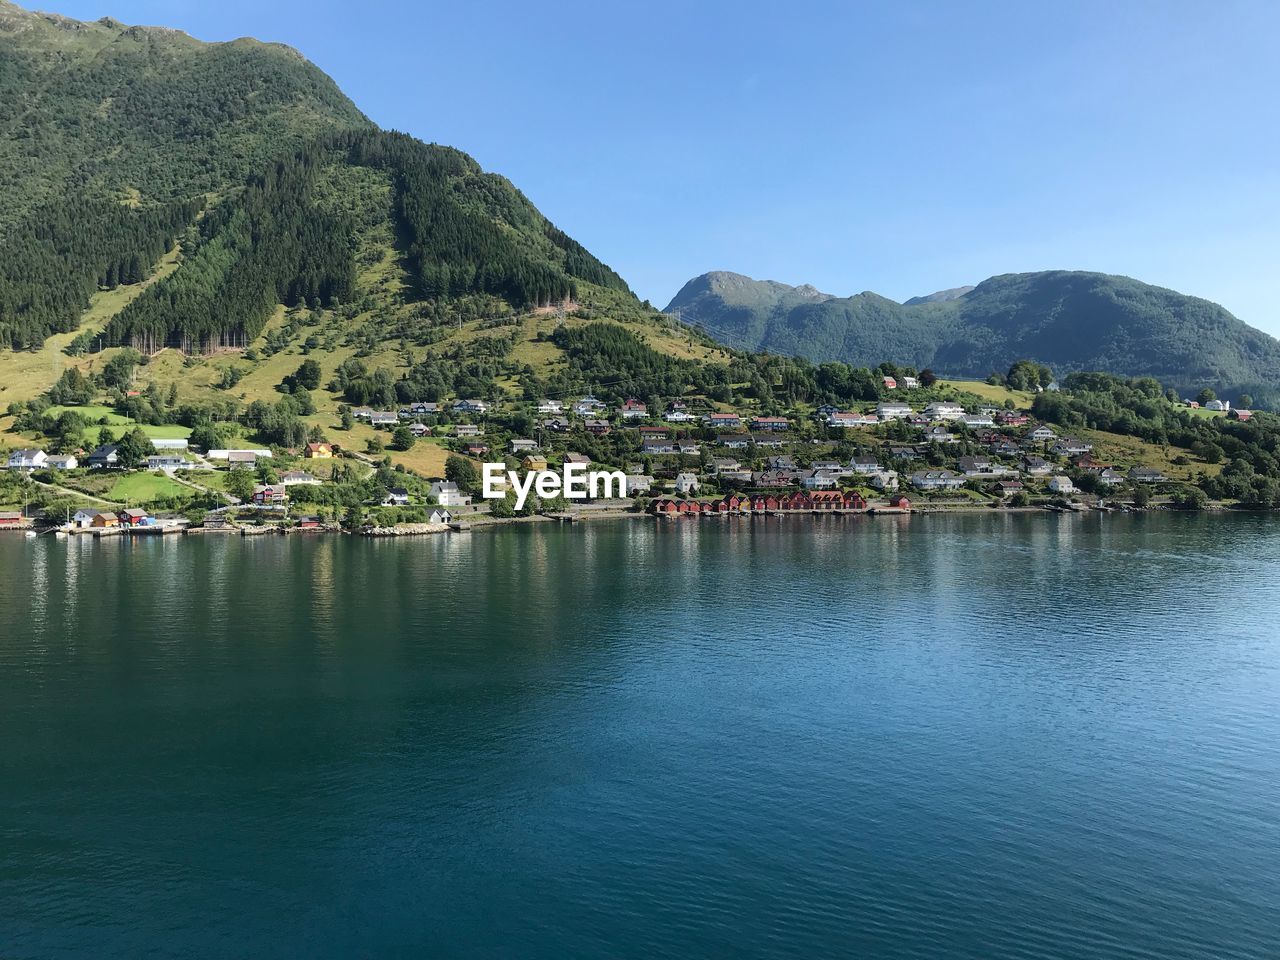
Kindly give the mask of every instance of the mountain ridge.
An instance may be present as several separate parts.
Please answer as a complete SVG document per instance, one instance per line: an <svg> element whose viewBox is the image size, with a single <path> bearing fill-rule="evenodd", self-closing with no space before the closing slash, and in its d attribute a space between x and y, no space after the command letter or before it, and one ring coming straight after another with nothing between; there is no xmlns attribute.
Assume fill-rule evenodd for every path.
<svg viewBox="0 0 1280 960"><path fill-rule="evenodd" d="M1242 322L1216 303L1122 276L1084 271L1053 270L993 276L970 288L959 287L900 303L870 292L801 303L789 292L797 288L733 274L734 284L719 283L720 271L687 282L666 308L731 348L798 354L814 361L840 360L858 365L874 364L883 357L957 376L980 377L1002 371L1018 359L1031 358L1064 372L1095 370L1130 376L1150 375L1181 389L1208 385L1233 393L1274 395L1280 382L1280 341Z"/></svg>

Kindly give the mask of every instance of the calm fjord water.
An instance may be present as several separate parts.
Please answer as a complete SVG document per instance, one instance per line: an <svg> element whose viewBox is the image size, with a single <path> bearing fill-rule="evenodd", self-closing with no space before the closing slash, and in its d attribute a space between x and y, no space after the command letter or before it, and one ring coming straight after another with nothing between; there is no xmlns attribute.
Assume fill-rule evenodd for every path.
<svg viewBox="0 0 1280 960"><path fill-rule="evenodd" d="M1280 947L1280 519L1258 516L1057 517L1051 516L591 523L413 540L200 538L33 541L0 535L0 957L493 957L1276 958Z"/></svg>

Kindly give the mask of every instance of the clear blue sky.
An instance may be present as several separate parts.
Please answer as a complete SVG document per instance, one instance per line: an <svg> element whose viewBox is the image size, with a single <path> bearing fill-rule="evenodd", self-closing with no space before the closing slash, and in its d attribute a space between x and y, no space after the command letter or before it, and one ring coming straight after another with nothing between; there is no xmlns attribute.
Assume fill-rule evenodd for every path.
<svg viewBox="0 0 1280 960"><path fill-rule="evenodd" d="M868 289L899 299L1014 271L1067 267L1122 273L1218 301L1248 322L1280 335L1274 276L1280 257L1280 129L1274 113L1280 86L1280 5L1273 2L844 2L612 2L264 0L48 0L43 7L76 17L175 26L208 41L248 35L292 44L334 77L364 112L381 125L461 148L514 181L548 216L618 270L640 295L662 307L687 278L719 268L849 294Z"/></svg>

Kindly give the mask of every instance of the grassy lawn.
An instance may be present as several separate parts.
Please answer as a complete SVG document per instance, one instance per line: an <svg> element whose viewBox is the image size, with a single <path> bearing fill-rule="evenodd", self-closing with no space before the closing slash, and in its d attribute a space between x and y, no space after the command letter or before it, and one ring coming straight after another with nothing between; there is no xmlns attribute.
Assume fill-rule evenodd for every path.
<svg viewBox="0 0 1280 960"><path fill-rule="evenodd" d="M56 418L64 412L71 411L77 412L96 425L104 416L110 424L117 425L128 424L132 422L126 417L114 412L110 406L89 404L81 406L75 406L55 405L50 407L48 411L49 415Z"/></svg>
<svg viewBox="0 0 1280 960"><path fill-rule="evenodd" d="M1170 479L1191 480L1201 473L1215 475L1221 471L1223 464L1209 464L1197 458L1188 451L1175 447L1165 448L1145 442L1138 438L1085 429L1076 432L1079 437L1095 445L1094 457L1106 462L1113 462L1124 469L1136 465L1150 466L1160 470ZM1174 464L1173 459L1184 456L1190 462L1186 464Z"/></svg>
<svg viewBox="0 0 1280 960"><path fill-rule="evenodd" d="M161 474L139 472L126 474L119 477L106 495L108 499L124 502L145 504L161 498L177 496L189 496L194 492Z"/></svg>
<svg viewBox="0 0 1280 960"><path fill-rule="evenodd" d="M410 451L398 451L387 448L381 454L373 455L378 457L389 456L394 464L402 465L407 469L429 478L443 478L445 465L450 452L441 445L441 438L424 438L416 441ZM386 445L390 442L391 432L376 430L364 423L356 423L350 431L332 431L331 438L345 449L365 454L367 441L376 436ZM306 461L303 466L305 470L310 461Z"/></svg>
<svg viewBox="0 0 1280 960"><path fill-rule="evenodd" d="M227 479L230 471L222 470L195 470L183 472L184 478L200 486L223 492L227 491Z"/></svg>
<svg viewBox="0 0 1280 960"><path fill-rule="evenodd" d="M1028 392L1013 390L1006 387L988 384L982 381L952 380L939 379L938 384L948 387L957 391L970 393L994 404L1003 405L1006 400L1012 400L1017 408L1022 409L1029 408L1034 398L1033 394Z"/></svg>

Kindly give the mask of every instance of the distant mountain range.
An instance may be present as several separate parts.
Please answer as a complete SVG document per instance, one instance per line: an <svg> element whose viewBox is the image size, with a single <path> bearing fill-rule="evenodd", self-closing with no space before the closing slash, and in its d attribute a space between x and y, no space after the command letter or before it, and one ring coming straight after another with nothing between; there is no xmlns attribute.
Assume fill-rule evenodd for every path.
<svg viewBox="0 0 1280 960"><path fill-rule="evenodd" d="M972 287L960 287L900 302L869 292L841 298L812 288L758 280L730 272L709 272L687 282L666 308L732 348L800 355L815 361L836 360L871 366L886 358L953 376L983 377L1028 357L1059 371L1096 370L1131 376L1150 375L1183 391L1209 385L1229 396L1250 393L1256 398L1280 395L1280 341L1242 322L1216 303L1120 276L1071 270L999 275Z"/></svg>

